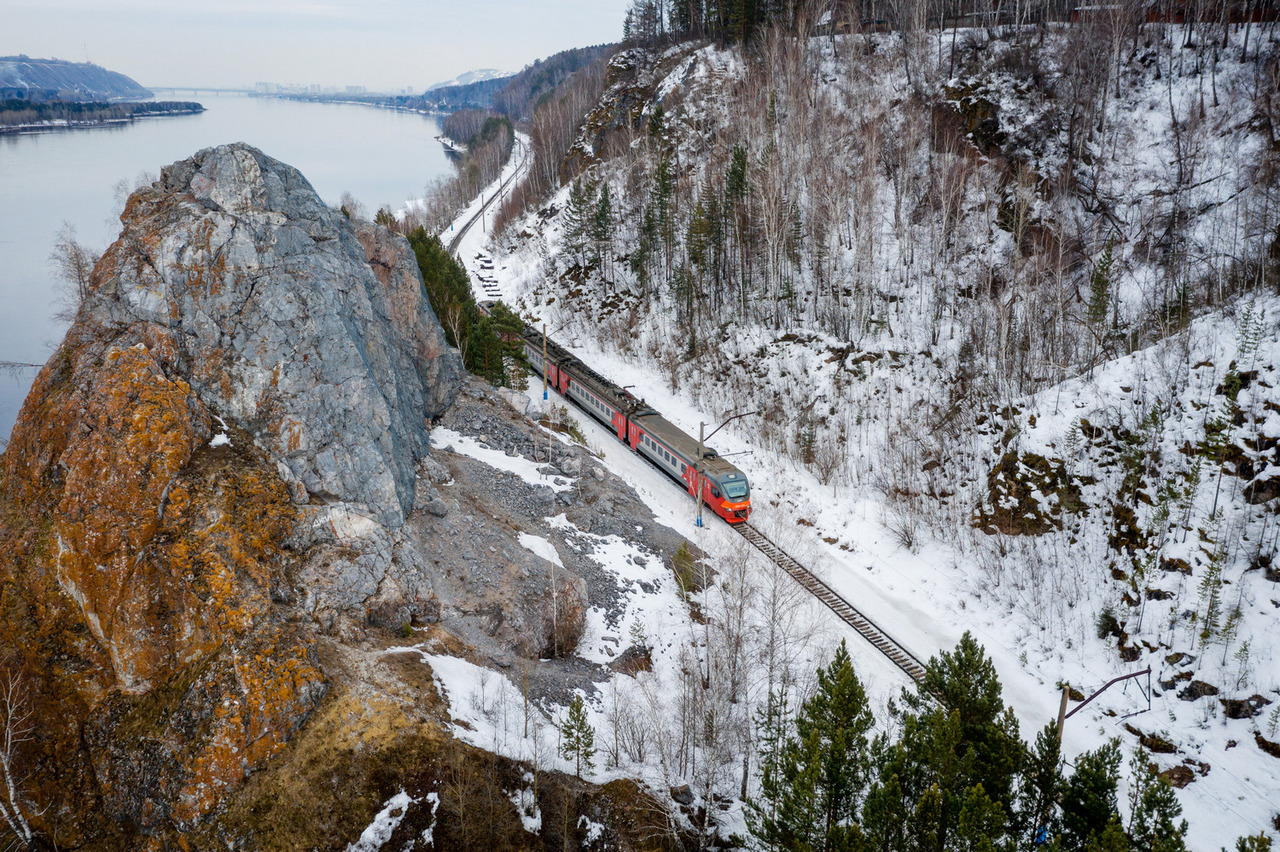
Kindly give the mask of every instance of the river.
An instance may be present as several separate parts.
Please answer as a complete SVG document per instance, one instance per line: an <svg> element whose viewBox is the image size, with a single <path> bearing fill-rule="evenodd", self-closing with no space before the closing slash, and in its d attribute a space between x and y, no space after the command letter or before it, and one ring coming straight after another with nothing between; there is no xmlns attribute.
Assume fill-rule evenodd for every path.
<svg viewBox="0 0 1280 852"><path fill-rule="evenodd" d="M212 145L244 141L299 169L327 203L337 204L343 192L349 192L371 212L384 205L398 210L411 198L420 197L426 184L453 169L436 137L440 132L438 120L420 115L356 105L326 104L227 95L195 97L208 111L194 116L156 118L119 126L0 136L0 361L44 363L61 341L68 324L55 318L61 307L61 289L49 258L64 222L75 227L79 242L99 252L118 237L123 200L115 189L122 180L132 189L143 175L157 175L162 167ZM36 371L28 369L12 374L0 370L0 441L7 439Z"/></svg>

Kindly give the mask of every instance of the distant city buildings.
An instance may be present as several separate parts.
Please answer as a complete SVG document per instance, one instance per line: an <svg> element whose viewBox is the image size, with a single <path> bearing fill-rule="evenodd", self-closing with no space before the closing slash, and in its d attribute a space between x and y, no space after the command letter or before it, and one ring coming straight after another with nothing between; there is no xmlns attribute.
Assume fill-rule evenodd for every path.
<svg viewBox="0 0 1280 852"><path fill-rule="evenodd" d="M259 81L254 84L253 92L259 95L335 95L342 94L350 96L360 96L370 93L366 86L356 85L349 85L344 87L326 86L319 84L284 84L268 81ZM410 95L414 93L414 89L410 87L399 90L400 94Z"/></svg>

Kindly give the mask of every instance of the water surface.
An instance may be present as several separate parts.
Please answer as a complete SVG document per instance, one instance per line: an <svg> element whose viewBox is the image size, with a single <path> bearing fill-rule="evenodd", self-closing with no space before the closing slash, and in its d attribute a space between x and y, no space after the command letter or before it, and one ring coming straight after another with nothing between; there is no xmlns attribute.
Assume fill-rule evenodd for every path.
<svg viewBox="0 0 1280 852"><path fill-rule="evenodd" d="M408 199L419 197L427 183L452 169L436 136L441 133L437 119L356 105L304 103L264 98L201 95L195 98L208 108L202 115L148 119L126 125L0 137L0 361L44 363L62 339L67 325L55 317L61 306L59 285L48 256L64 222L74 226L80 242L100 252L118 236L123 197L117 197L116 186L124 180L131 190L143 175L157 176L162 167L212 145L243 141L299 169L327 203L337 204L343 192L349 192L371 212L384 205L399 210ZM15 376L0 371L0 439L7 438L36 371L28 369Z"/></svg>

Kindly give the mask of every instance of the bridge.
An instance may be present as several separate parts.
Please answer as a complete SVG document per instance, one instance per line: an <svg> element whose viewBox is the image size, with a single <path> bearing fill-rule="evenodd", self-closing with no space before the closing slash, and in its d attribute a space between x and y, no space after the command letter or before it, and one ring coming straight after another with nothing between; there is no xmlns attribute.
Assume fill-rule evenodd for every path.
<svg viewBox="0 0 1280 852"><path fill-rule="evenodd" d="M254 95L259 93L252 89L224 88L208 87L171 87L149 86L150 91L157 95L164 94L173 94L188 93L194 96L202 94L221 95L225 94L240 95Z"/></svg>

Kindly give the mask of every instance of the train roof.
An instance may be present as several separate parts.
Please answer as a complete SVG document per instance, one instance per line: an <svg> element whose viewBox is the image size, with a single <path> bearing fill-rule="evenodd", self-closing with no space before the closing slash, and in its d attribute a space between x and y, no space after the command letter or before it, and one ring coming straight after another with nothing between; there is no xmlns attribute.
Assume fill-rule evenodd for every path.
<svg viewBox="0 0 1280 852"><path fill-rule="evenodd" d="M644 414L657 413L642 400L636 397L628 391L616 385L548 338L545 345L549 358L559 365L568 369L576 378L577 382L630 416L640 416ZM523 337L529 345L539 350L543 345L542 331L526 324Z"/></svg>
<svg viewBox="0 0 1280 852"><path fill-rule="evenodd" d="M548 357L573 375L576 382L615 406L648 433L691 462L696 459L699 442L669 421L644 401L616 385L548 338L545 342ZM710 447L704 446L703 473L719 481L733 474L747 479L740 469L723 459ZM544 343L542 331L526 323L523 336L529 345L540 350Z"/></svg>
<svg viewBox="0 0 1280 852"><path fill-rule="evenodd" d="M655 411L651 414L637 415L632 418L643 430L689 461L695 460L697 455L698 442ZM712 448L704 445L703 473L719 481L732 473L746 479L745 475L735 466L719 456Z"/></svg>

